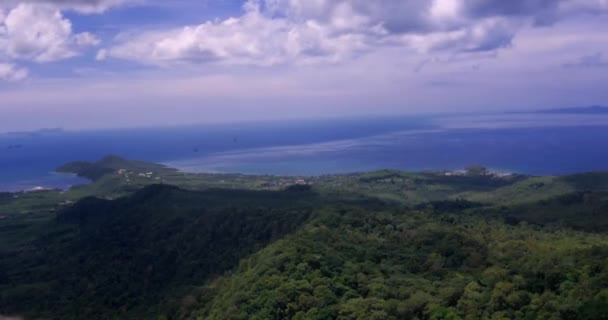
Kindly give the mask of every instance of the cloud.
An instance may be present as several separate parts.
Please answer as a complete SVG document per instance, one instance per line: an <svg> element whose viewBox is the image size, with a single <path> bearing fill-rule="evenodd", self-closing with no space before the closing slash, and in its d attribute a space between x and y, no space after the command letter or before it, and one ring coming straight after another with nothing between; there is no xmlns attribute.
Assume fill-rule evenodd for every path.
<svg viewBox="0 0 608 320"><path fill-rule="evenodd" d="M562 0L511 0L507 1L493 0L470 0L466 8L466 13L469 18L475 18L494 17L498 16L516 18L527 17L532 19L536 25L543 25L555 21L555 15Z"/></svg>
<svg viewBox="0 0 608 320"><path fill-rule="evenodd" d="M107 50L105 49L99 49L95 57L96 60L98 61L102 61L106 59L107 57Z"/></svg>
<svg viewBox="0 0 608 320"><path fill-rule="evenodd" d="M27 60L41 63L66 59L77 55L80 47L100 44L98 40L94 35L87 33L73 34L71 22L63 17L59 10L49 5L21 4L6 13L4 17L0 16L0 60Z"/></svg>
<svg viewBox="0 0 608 320"><path fill-rule="evenodd" d="M544 26L578 13L603 14L608 12L607 0L376 0L247 0L241 16L173 29L121 34L113 47L108 48L104 56L163 66L178 63L213 63L217 64L267 66L283 64L304 64L324 62L339 62L376 49L382 46L398 46L421 53L466 53L492 51L510 47L519 30L527 26Z"/></svg>
<svg viewBox="0 0 608 320"><path fill-rule="evenodd" d="M367 27L380 26L388 33L429 32L434 30L448 28L461 23L459 15L461 10L462 4L460 0L409 0L405 1L387 0L368 1L364 0L316 0L312 1L298 0L265 0L267 12L274 15L283 15L298 21L313 20L328 24L334 24L350 17L342 14L347 7L353 16L365 19L367 25L359 27Z"/></svg>
<svg viewBox="0 0 608 320"><path fill-rule="evenodd" d="M256 2L248 2L245 7L245 12L242 16L221 21L211 21L195 26L187 26L180 29L139 34L133 37L127 37L126 41L108 50L108 56L154 64L161 64L179 61L184 62L216 62L234 65L250 65L267 66L294 62L305 63L313 61L337 61L364 50L369 46L368 37L358 32L339 32L344 28L357 28L356 16L342 23L337 21L338 27L327 26L311 20L303 23L295 23L285 18L270 18L263 13ZM349 15L347 10L343 15Z"/></svg>
<svg viewBox="0 0 608 320"><path fill-rule="evenodd" d="M74 35L75 43L79 46L96 46L100 44L101 40L94 35L88 32L85 32Z"/></svg>
<svg viewBox="0 0 608 320"><path fill-rule="evenodd" d="M425 34L408 34L401 37L405 43L421 52L443 51L456 52L471 52L490 51L510 46L519 24L508 19L500 18L487 18L468 26L450 31L437 32Z"/></svg>
<svg viewBox="0 0 608 320"><path fill-rule="evenodd" d="M581 12L593 14L598 15L603 15L608 14L608 1L604 0L561 0L559 2L558 11L563 15L574 12Z"/></svg>
<svg viewBox="0 0 608 320"><path fill-rule="evenodd" d="M526 18L531 19L535 26L545 26L550 25L560 20L579 13L598 14L606 14L608 11L608 1L604 0L511 0L507 1L501 0L469 0L465 9L465 13L470 19L500 16L514 18Z"/></svg>
<svg viewBox="0 0 608 320"><path fill-rule="evenodd" d="M399 38L391 39L391 34L376 16L387 13L382 6L368 6L365 1L288 1L274 0L258 1L250 0L245 3L243 15L220 21L209 21L199 25L187 26L180 29L148 32L132 35L122 35L118 44L107 51L109 57L138 61L142 63L164 65L177 62L209 62L232 65L245 65L266 66L291 63L302 64L325 62L338 62L371 50L382 42L401 41ZM381 1L389 4L397 1Z"/></svg>
<svg viewBox="0 0 608 320"><path fill-rule="evenodd" d="M604 58L603 52L598 52L588 55L582 56L578 61L564 64L563 66L566 68L601 68L608 67L608 59Z"/></svg>
<svg viewBox="0 0 608 320"><path fill-rule="evenodd" d="M16 65L12 64L0 63L0 80L2 80L11 82L23 80L27 77L28 73L27 69L17 67Z"/></svg>
<svg viewBox="0 0 608 320"><path fill-rule="evenodd" d="M173 20L176 13L191 9L181 7L151 27L150 20L134 20L122 25L115 15L79 18L80 27L96 26L105 37L125 24L139 29L124 30L113 40L104 40L105 46L88 51L90 64L94 58L110 60L90 65L80 59L37 71L38 64L0 58L0 63L27 66L33 76L23 85L2 86L0 100L6 107L0 120L2 127L91 127L182 124L196 122L225 122L297 118L426 112L486 111L547 105L560 106L600 104L608 99L604 85L608 80L608 73L591 67L573 70L560 67L566 62L577 63L582 56L603 52L603 56L585 61L605 61L608 42L605 32L608 25L596 3L571 1L569 7L553 6L554 16L562 19L551 25L536 25L537 10L471 10L470 1L444 1L376 0L365 3L352 1L292 0L293 7L272 9L268 0L233 13L233 19L210 18L192 24ZM132 61L168 67L148 68L134 67ZM375 1L388 6L392 3L393 11L375 5ZM210 7L208 17L215 12L227 13ZM0 23L4 27L4 19L10 12L6 9ZM272 66L244 68L239 65ZM0 47L0 53L7 47L4 42ZM420 8L411 13L405 8ZM41 115L32 121L32 113ZM0 41L7 41L4 32ZM64 74L56 71L65 67Z"/></svg>

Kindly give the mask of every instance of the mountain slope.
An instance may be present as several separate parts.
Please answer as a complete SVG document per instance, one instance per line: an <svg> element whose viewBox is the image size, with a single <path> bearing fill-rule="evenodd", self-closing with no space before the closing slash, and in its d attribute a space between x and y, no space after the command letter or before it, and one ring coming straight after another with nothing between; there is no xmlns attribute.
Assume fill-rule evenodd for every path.
<svg viewBox="0 0 608 320"><path fill-rule="evenodd" d="M136 173L146 173L150 172L154 173L165 172L173 172L177 170L162 165L148 162L133 160L129 160L113 155L109 155L97 161L93 162L81 161L71 162L63 165L56 169L57 172L64 173L71 173L94 181L99 179L106 175L113 173L119 170L130 171Z"/></svg>
<svg viewBox="0 0 608 320"><path fill-rule="evenodd" d="M605 319L608 309L608 237L561 231L555 232L539 231L527 226L508 227L496 220L485 220L475 216L443 215L438 216L408 211L388 211L372 213L354 209L327 213L295 234L271 245L241 263L237 271L212 284L213 295L199 296L199 306L184 308L182 315L184 319L569 319Z"/></svg>
<svg viewBox="0 0 608 320"><path fill-rule="evenodd" d="M93 184L63 193L55 191L2 195L1 208L28 207L32 213L17 213L0 217L0 315L20 315L28 319L361 319L607 319L608 294L608 173L593 173L559 177L500 176L482 170L480 174L445 172L410 173L388 170L366 173L303 178L235 175L185 174L157 165L108 157L83 167L104 173ZM57 202L67 199L78 200L66 205ZM177 185L154 185L155 181Z"/></svg>
<svg viewBox="0 0 608 320"><path fill-rule="evenodd" d="M0 253L0 314L17 313L55 319L94 319L150 317L172 307L175 302L171 298L180 290L203 283L212 276L221 274L236 265L240 259L278 238L297 229L311 214L309 203L317 197L314 193L293 191L277 192L233 191L214 190L201 193L190 192L167 186L151 186L140 191L130 197L114 201L87 198L60 214L56 221L48 226L49 231L28 247Z"/></svg>

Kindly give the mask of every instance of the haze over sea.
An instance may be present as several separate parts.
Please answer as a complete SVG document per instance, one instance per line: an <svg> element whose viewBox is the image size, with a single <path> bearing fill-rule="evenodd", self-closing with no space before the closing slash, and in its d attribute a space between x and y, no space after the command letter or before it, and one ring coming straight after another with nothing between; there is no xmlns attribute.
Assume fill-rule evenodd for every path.
<svg viewBox="0 0 608 320"><path fill-rule="evenodd" d="M128 158L162 163L190 172L231 172L251 174L296 175L314 175L388 169L398 169L410 171L433 170L457 170L471 164L481 164L498 171L543 175L549 175L608 170L608 113L594 114L574 114L528 113L522 114L447 115L331 120L274 122L250 124L210 125L164 128L76 131L51 130L0 134L0 191L26 190L35 187L63 188L87 182L81 178L53 173L54 168L67 162L77 160L95 160L110 153Z"/></svg>

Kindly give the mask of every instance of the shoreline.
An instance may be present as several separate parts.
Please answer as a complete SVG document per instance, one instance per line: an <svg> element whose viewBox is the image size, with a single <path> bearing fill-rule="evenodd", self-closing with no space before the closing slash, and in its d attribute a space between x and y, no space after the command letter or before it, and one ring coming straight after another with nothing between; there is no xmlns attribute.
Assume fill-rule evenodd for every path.
<svg viewBox="0 0 608 320"><path fill-rule="evenodd" d="M66 191L75 186L88 184L92 182L85 178L79 177L75 174L69 173L63 173L52 171L45 176L37 179L30 179L14 181L6 183L0 181L0 192L17 193L58 190Z"/></svg>

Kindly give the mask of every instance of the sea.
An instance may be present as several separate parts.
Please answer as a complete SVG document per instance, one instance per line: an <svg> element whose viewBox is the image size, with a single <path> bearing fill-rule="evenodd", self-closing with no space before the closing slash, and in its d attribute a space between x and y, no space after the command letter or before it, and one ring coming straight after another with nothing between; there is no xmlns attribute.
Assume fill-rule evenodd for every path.
<svg viewBox="0 0 608 320"><path fill-rule="evenodd" d="M397 169L410 171L458 170L473 164L480 164L498 172L538 175L559 175L595 171L608 171L608 114L488 113L484 114L455 114L384 117L377 116L357 118L202 125L174 127L71 131L62 129L0 133L0 191L14 191L27 190L37 187L66 189L75 185L87 183L85 179L53 172L55 168L67 162L78 160L92 161L111 154L127 158L161 163L188 172L231 173L279 175L319 175L358 172L385 169Z"/></svg>

